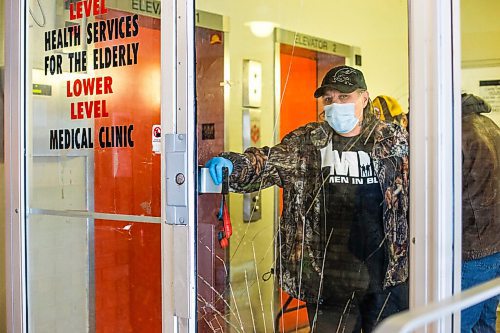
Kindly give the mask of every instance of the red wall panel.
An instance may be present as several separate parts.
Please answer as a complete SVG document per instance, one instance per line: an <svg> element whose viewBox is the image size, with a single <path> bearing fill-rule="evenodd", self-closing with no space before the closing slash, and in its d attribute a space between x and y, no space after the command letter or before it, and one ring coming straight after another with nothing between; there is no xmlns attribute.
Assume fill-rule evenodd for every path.
<svg viewBox="0 0 500 333"><path fill-rule="evenodd" d="M94 199L95 211L103 213L148 216L160 216L160 155L152 153L152 126L160 123L160 39L159 20L147 17L139 16L139 36L95 44L96 47L108 47L114 45L139 42L138 64L95 71L95 76L111 76L113 80L113 94L96 96L96 99L106 99L108 118L95 118L94 157ZM95 220L95 306L96 332L142 332L146 333L161 332L161 225L141 222L136 223L106 220ZM133 147L99 147L99 127L132 126ZM102 19L131 14L109 10L108 15Z"/></svg>
<svg viewBox="0 0 500 333"><path fill-rule="evenodd" d="M280 53L281 69L281 93L280 122L280 138L282 138L291 131L310 122L316 121L316 100L313 95L316 85L317 80L316 73L316 62L314 59L293 55L286 53Z"/></svg>

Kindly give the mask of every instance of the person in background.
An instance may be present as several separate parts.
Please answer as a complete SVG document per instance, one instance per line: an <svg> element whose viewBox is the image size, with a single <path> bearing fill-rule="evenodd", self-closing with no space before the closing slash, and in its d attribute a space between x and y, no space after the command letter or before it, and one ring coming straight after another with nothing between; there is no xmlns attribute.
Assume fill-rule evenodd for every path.
<svg viewBox="0 0 500 333"><path fill-rule="evenodd" d="M313 94L323 101L326 121L310 123L289 133L275 147L249 148L243 153L226 152L209 160L206 164L215 183L222 182L222 168L229 168L229 187L235 192L252 192L274 185L283 187L283 210L278 229L276 266L274 271L282 289L292 296L306 302L311 327L313 332L370 332L385 317L408 308L408 157L407 132L398 126L380 121L374 117L363 73L359 70L348 66L339 66L331 69L325 76L320 87Z"/></svg>
<svg viewBox="0 0 500 333"><path fill-rule="evenodd" d="M470 94L462 94L462 156L463 160L462 169L462 259L462 290L467 289L500 276L500 217L499 213L500 205L499 181L500 165L500 129L491 119L481 114L491 112L491 107L480 97ZM462 311L461 320L461 333L496 333L496 310L499 303L498 296Z"/></svg>
<svg viewBox="0 0 500 333"><path fill-rule="evenodd" d="M395 98L389 96L383 95L378 95L373 101L373 107L375 115L382 121L391 122L399 125L408 130L408 116L407 118L408 111L403 109Z"/></svg>

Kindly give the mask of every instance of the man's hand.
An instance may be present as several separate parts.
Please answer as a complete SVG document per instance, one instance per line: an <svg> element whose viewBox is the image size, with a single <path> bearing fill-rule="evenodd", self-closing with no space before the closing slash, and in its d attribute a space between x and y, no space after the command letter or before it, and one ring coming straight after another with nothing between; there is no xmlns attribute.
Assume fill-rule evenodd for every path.
<svg viewBox="0 0 500 333"><path fill-rule="evenodd" d="M206 163L205 167L209 168L209 170L211 177L216 185L218 185L222 183L222 179L223 177L222 168L227 167L228 169L228 176L232 173L233 169L233 163L228 159L221 157L213 157Z"/></svg>

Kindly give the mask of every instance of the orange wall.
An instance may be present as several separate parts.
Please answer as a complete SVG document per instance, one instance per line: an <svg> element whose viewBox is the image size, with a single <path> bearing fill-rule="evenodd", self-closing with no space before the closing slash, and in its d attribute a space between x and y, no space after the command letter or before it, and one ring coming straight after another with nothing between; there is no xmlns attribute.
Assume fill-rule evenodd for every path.
<svg viewBox="0 0 500 333"><path fill-rule="evenodd" d="M317 119L316 100L313 95L317 80L316 71L316 60L306 57L301 57L294 54L293 56L287 53L280 53L281 69L281 94L282 98L280 110L280 139L293 130ZM297 328L308 327L308 317L306 308L283 314L282 318L279 322L279 332L295 332ZM305 303L294 299L288 307L289 309L304 305ZM288 296L285 292L281 291L281 308L287 300ZM282 206L282 194L280 190L280 211Z"/></svg>
<svg viewBox="0 0 500 333"><path fill-rule="evenodd" d="M161 232L159 224L122 222L105 220L95 220L95 255L96 313L96 332L108 333L121 332L141 332L146 333L161 332Z"/></svg>
<svg viewBox="0 0 500 333"><path fill-rule="evenodd" d="M285 53L280 53L281 66L281 94L282 98L280 110L280 138L282 138L291 131L310 122L316 121L316 100L313 95L316 85L317 80L316 73L316 60Z"/></svg>
<svg viewBox="0 0 500 333"><path fill-rule="evenodd" d="M329 54L315 52L300 48L281 45L280 61L281 73L281 98L282 98L280 110L280 139L293 130L308 123L318 121L318 115L322 110L322 104L317 102L313 95L315 90L321 83L323 77L329 69L335 66L345 64L345 58ZM308 327L309 324L307 310L303 307L297 311L292 311L284 314L282 319L279 323L279 332L294 332L298 329ZM289 309L296 309L300 306L305 306L305 302L295 299L286 307ZM282 308L289 296L283 291L281 291L281 306ZM282 208L282 190L280 190L280 212Z"/></svg>

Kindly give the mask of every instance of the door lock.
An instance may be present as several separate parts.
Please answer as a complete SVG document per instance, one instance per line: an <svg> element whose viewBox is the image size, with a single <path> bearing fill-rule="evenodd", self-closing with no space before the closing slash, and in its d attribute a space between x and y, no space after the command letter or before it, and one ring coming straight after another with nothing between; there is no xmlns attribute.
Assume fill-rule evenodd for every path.
<svg viewBox="0 0 500 333"><path fill-rule="evenodd" d="M182 185L185 181L185 177L184 174L180 173L178 173L175 178L176 182L178 185Z"/></svg>
<svg viewBox="0 0 500 333"><path fill-rule="evenodd" d="M186 181L187 167L187 161L186 142L184 134L165 134L165 152L166 174L166 223L174 225L179 224L186 225L188 220L187 185Z"/></svg>

